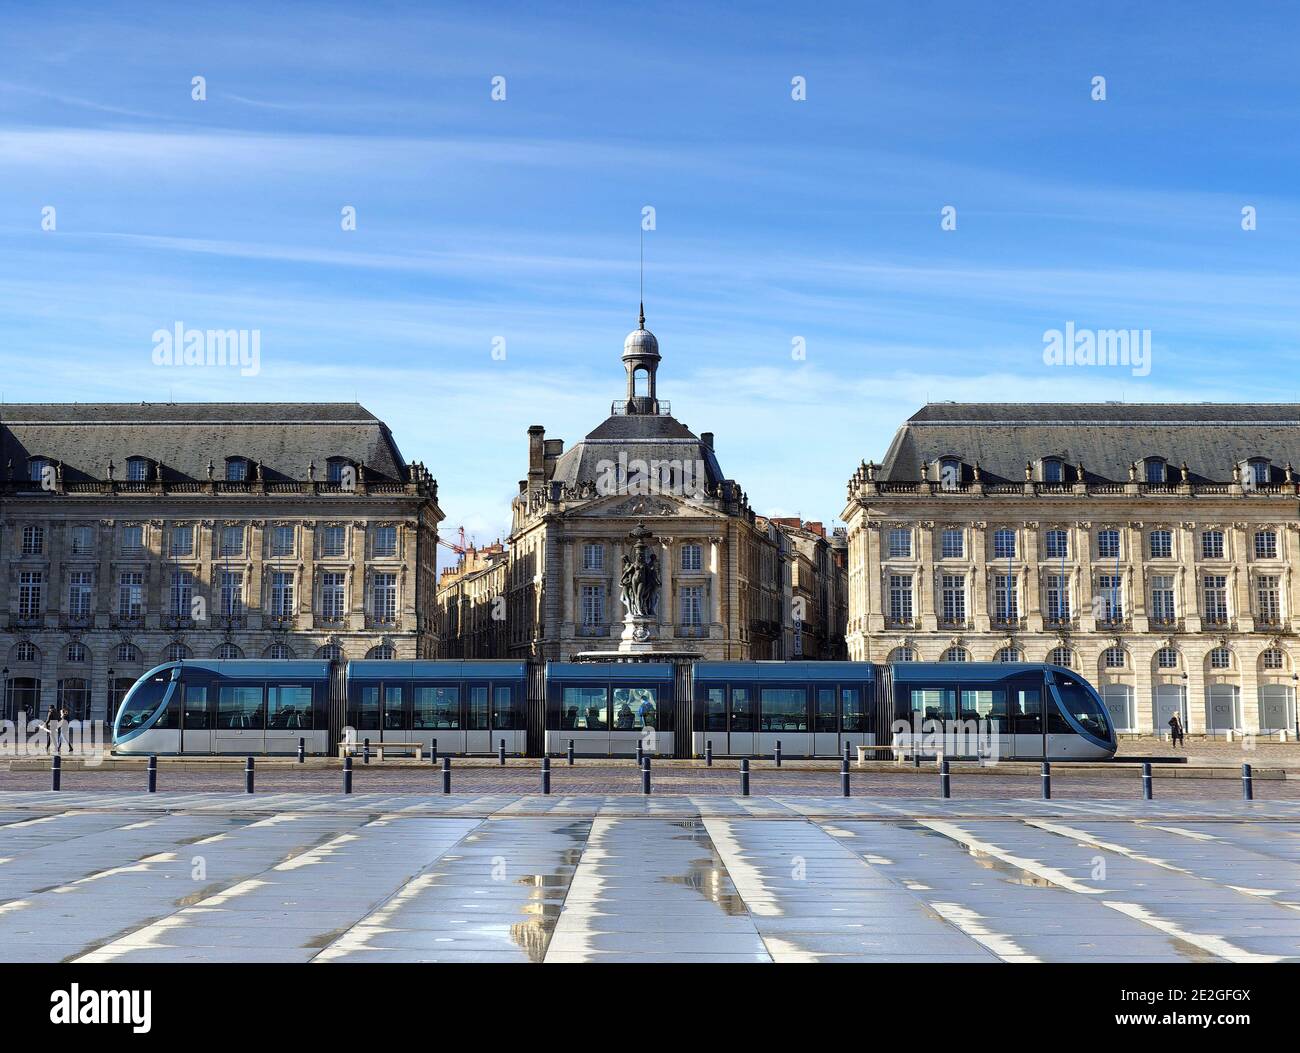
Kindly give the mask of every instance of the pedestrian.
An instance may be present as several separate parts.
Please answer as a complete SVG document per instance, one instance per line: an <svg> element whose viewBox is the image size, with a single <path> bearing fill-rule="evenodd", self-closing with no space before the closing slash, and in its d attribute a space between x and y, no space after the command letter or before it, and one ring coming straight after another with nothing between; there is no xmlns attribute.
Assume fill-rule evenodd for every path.
<svg viewBox="0 0 1300 1053"><path fill-rule="evenodd" d="M1185 735L1179 714L1174 713L1168 722L1171 732L1172 745L1176 748L1184 744Z"/></svg>
<svg viewBox="0 0 1300 1053"><path fill-rule="evenodd" d="M57 751L61 753L66 739L68 746L68 751L72 752L71 740L67 738L67 732L69 721L69 710L65 707L61 707L58 711L56 723L57 739L58 744Z"/></svg>
<svg viewBox="0 0 1300 1053"><path fill-rule="evenodd" d="M55 738L55 729L57 722L57 710L52 703L47 713L44 723L40 728L45 734L47 738L47 750L53 753Z"/></svg>

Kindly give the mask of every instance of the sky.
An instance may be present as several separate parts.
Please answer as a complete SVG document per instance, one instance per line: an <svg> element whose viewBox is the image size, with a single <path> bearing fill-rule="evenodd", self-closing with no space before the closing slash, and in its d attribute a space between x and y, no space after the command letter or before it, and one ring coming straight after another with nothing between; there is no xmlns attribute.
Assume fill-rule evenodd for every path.
<svg viewBox="0 0 1300 1053"><path fill-rule="evenodd" d="M1300 10L1283 3L844 3L605 3L21 4L0 0L0 397L5 401L358 401L389 424L406 460L423 461L438 479L446 527L486 543L509 533L509 502L526 470L528 425L571 444L596 426L623 392L622 339L636 324L643 249L647 325L660 339L659 394L692 430L715 432L718 460L760 513L835 522L854 465L883 455L897 426L928 401L1300 401L1300 253ZM157 365L153 333L176 327L258 331L259 369ZM1150 330L1147 365L1050 365L1044 334L1066 328Z"/></svg>

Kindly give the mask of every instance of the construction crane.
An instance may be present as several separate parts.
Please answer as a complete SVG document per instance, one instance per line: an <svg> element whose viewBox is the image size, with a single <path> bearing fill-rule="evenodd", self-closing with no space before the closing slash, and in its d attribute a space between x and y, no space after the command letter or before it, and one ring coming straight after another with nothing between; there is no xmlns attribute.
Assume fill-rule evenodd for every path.
<svg viewBox="0 0 1300 1053"><path fill-rule="evenodd" d="M446 540L439 536L437 538L437 543L455 552L463 558L467 551L469 546L467 542L464 527L461 526L457 528L458 543Z"/></svg>

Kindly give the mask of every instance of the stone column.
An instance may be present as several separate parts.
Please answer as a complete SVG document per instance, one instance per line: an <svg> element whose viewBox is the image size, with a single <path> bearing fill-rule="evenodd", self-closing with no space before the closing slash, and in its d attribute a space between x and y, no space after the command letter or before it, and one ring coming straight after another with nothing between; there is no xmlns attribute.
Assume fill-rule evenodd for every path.
<svg viewBox="0 0 1300 1053"><path fill-rule="evenodd" d="M721 592L723 579L720 558L721 537L714 536L709 539L710 549L709 568L711 576L709 584L710 624L710 636L714 635L714 627L721 628Z"/></svg>
<svg viewBox="0 0 1300 1053"><path fill-rule="evenodd" d="M675 614L673 588L673 544L675 539L671 537L664 537L659 539L660 554L661 592L660 596L659 623L667 629L666 635L670 637L675 636Z"/></svg>

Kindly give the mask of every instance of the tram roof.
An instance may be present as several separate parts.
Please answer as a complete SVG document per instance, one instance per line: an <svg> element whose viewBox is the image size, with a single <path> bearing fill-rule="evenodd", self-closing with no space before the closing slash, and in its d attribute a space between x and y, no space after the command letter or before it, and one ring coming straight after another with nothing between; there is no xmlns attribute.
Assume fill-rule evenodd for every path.
<svg viewBox="0 0 1300 1053"><path fill-rule="evenodd" d="M910 683L922 681L929 683L962 683L999 682L1013 676L1028 673L1042 674L1046 670L1059 668L1039 663L921 662L898 662L891 665L893 680L897 683Z"/></svg>
<svg viewBox="0 0 1300 1053"><path fill-rule="evenodd" d="M859 662L768 661L751 662L700 662L695 665L695 679L728 679L760 681L777 681L802 680L813 681L874 680L877 673L874 663Z"/></svg>
<svg viewBox="0 0 1300 1053"><path fill-rule="evenodd" d="M486 660L451 660L447 661L427 660L405 661L372 659L349 661L347 669L348 680L435 679L475 680L480 679L525 679L526 667L524 662Z"/></svg>
<svg viewBox="0 0 1300 1053"><path fill-rule="evenodd" d="M269 679L288 677L301 677L324 678L328 676L329 662L321 660L243 659L220 660L213 659L185 659L159 668L179 667L183 670L198 669L216 673L223 676Z"/></svg>
<svg viewBox="0 0 1300 1053"><path fill-rule="evenodd" d="M608 681L612 680L631 681L674 681L674 666L670 662L549 662L546 667L546 680L556 679Z"/></svg>

